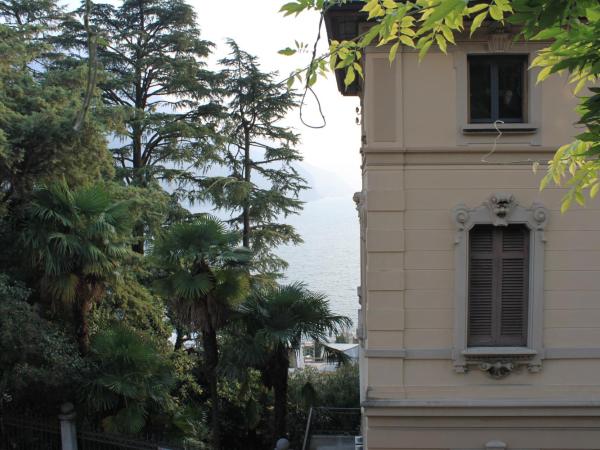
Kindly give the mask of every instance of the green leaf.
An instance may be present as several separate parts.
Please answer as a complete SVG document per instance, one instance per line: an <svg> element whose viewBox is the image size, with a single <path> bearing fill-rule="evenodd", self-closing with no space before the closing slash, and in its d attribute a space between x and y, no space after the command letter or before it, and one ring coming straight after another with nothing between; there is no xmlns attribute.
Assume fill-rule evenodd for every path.
<svg viewBox="0 0 600 450"><path fill-rule="evenodd" d="M468 14L472 14L480 11L484 9L488 8L489 5L485 3L481 3L468 8L466 12Z"/></svg>
<svg viewBox="0 0 600 450"><path fill-rule="evenodd" d="M563 32L564 31L560 28L548 28L550 29L543 30L531 38L531 40L546 40L554 38Z"/></svg>
<svg viewBox="0 0 600 450"><path fill-rule="evenodd" d="M479 28L487 16L488 12L484 11L476 16L473 20L471 27L470 33L471 37L475 31Z"/></svg>
<svg viewBox="0 0 600 450"><path fill-rule="evenodd" d="M363 71L362 67L360 63L354 63L353 66L355 70L359 75L362 78L364 78Z"/></svg>
<svg viewBox="0 0 600 450"><path fill-rule="evenodd" d="M447 45L446 41L442 35L437 34L435 37L438 45L441 51L446 54L447 52Z"/></svg>
<svg viewBox="0 0 600 450"><path fill-rule="evenodd" d="M538 83L548 78L552 71L552 66L548 66L543 69L542 69L538 75L537 79L537 83Z"/></svg>
<svg viewBox="0 0 600 450"><path fill-rule="evenodd" d="M421 61L431 46L433 42L434 41L430 40L424 43L419 52L419 61Z"/></svg>
<svg viewBox="0 0 600 450"><path fill-rule="evenodd" d="M346 76L344 80L344 83L346 87L350 86L355 80L356 77L354 68L351 65L347 70Z"/></svg>
<svg viewBox="0 0 600 450"><path fill-rule="evenodd" d="M586 15L588 19L592 22L596 22L600 21L600 7L596 6L595 8L587 8L586 11Z"/></svg>
<svg viewBox="0 0 600 450"><path fill-rule="evenodd" d="M404 35L401 35L399 39L405 45L409 46L413 48L415 47L415 44L412 38L409 37Z"/></svg>
<svg viewBox="0 0 600 450"><path fill-rule="evenodd" d="M496 5L491 5L489 9L489 13L491 17L495 20L500 21L503 19L503 13L501 9Z"/></svg>
<svg viewBox="0 0 600 450"><path fill-rule="evenodd" d="M423 22L422 28L427 29L432 27L434 23L444 18L454 10L459 8L463 9L465 4L464 0L443 0L438 6L434 8L432 13L428 16L424 23Z"/></svg>
<svg viewBox="0 0 600 450"><path fill-rule="evenodd" d="M296 50L289 47L286 48L278 51L278 53L282 55L289 56L293 55L297 52Z"/></svg>
<svg viewBox="0 0 600 450"><path fill-rule="evenodd" d="M396 56L396 54L400 44L400 42L395 42L397 43L393 44L391 48L388 56L390 64L393 62Z"/></svg>
<svg viewBox="0 0 600 450"><path fill-rule="evenodd" d="M361 12L369 12L373 10L378 4L378 0L369 0L363 7L361 10Z"/></svg>
<svg viewBox="0 0 600 450"><path fill-rule="evenodd" d="M543 191L547 186L552 179L552 177L550 173L547 173L541 181L540 186L540 191Z"/></svg>
<svg viewBox="0 0 600 450"><path fill-rule="evenodd" d="M573 197L571 194L568 194L568 195L564 197L562 202L561 204L561 208L560 210L562 214L563 214L568 211L572 203Z"/></svg>
<svg viewBox="0 0 600 450"><path fill-rule="evenodd" d="M292 2L285 4L280 8L280 12L286 13L284 15L284 16L288 16L289 15L294 14L298 15L301 11L305 9L305 6L299 3L295 2Z"/></svg>
<svg viewBox="0 0 600 450"><path fill-rule="evenodd" d="M448 26L444 26L442 27L441 27L444 37L447 41L453 43L451 44L455 44L453 33Z"/></svg>
<svg viewBox="0 0 600 450"><path fill-rule="evenodd" d="M588 82L587 78L582 78L577 84L574 90L574 93L577 94L583 89Z"/></svg>

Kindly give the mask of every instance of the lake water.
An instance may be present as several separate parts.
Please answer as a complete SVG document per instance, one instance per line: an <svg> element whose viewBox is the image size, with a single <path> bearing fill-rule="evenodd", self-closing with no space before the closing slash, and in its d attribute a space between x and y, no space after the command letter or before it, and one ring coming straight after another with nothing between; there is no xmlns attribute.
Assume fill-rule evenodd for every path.
<svg viewBox="0 0 600 450"><path fill-rule="evenodd" d="M359 249L359 226L357 212L351 195L340 197L328 197L306 203L303 211L300 215L286 218L286 222L296 227L305 242L301 245L280 247L276 253L290 263L286 275L287 281L301 281L306 283L310 289L325 293L330 301L331 308L337 313L344 314L352 319L355 327L357 320L358 299L356 287L360 284Z"/></svg>

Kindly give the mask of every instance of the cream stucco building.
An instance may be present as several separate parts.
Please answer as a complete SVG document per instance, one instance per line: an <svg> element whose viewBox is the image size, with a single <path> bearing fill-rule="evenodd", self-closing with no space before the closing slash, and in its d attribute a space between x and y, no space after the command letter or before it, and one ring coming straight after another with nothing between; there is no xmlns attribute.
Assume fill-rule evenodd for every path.
<svg viewBox="0 0 600 450"><path fill-rule="evenodd" d="M575 207L566 214L560 214L560 202L564 192L554 186L540 192L539 185L543 173L533 174L532 163L547 161L558 146L569 142L576 133L575 100L565 78L555 77L536 85L536 71L526 67L543 43L512 42L512 36L485 28L471 39L465 37L445 55L433 48L421 63L412 49L402 48L393 64L388 63L387 49L369 48L363 57L365 80L341 93L361 96L363 124L362 152L363 190L356 195L361 224L361 272L359 333L361 340L361 388L364 446L370 450L396 449L463 450L481 449L560 450L600 449L600 201L590 202L586 208ZM352 3L328 11L326 21L330 38L350 38L366 26ZM496 119L503 134L499 138L493 124Z"/></svg>

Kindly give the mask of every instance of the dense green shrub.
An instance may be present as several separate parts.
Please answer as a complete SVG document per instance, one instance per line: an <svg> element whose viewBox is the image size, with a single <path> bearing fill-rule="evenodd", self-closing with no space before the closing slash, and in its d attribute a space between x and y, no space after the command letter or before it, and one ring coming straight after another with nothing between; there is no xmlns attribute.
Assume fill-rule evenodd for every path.
<svg viewBox="0 0 600 450"><path fill-rule="evenodd" d="M27 302L29 290L19 284L12 281L4 274L0 274L0 350L0 406L11 408L18 404L20 409L34 408L39 412L45 409L58 411L58 406L62 401L71 400L74 395L73 388L89 370L87 363L80 357L73 337L66 334L55 324L40 316L34 307ZM39 403L40 399L44 399L43 405Z"/></svg>
<svg viewBox="0 0 600 450"><path fill-rule="evenodd" d="M85 395L90 414L101 418L102 427L107 431L131 434L139 433L147 425L148 421L173 412L175 404L170 392L175 384L174 368L168 357L150 337L123 324L117 324L96 334L93 338L91 344L90 358L96 366L95 372L85 385Z"/></svg>
<svg viewBox="0 0 600 450"><path fill-rule="evenodd" d="M289 405L288 426L292 448L300 448L307 422L310 406L317 407L360 408L359 372L357 363L342 364L335 372L320 372L312 367L296 371L290 375L288 398Z"/></svg>

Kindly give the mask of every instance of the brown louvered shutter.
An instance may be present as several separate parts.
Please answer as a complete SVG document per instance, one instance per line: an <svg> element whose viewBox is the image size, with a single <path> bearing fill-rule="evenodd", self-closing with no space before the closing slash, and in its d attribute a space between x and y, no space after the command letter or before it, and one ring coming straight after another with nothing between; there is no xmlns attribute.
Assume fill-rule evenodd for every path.
<svg viewBox="0 0 600 450"><path fill-rule="evenodd" d="M523 225L511 225L507 227L496 227L489 225L478 225L470 231L469 247L468 346L522 346L527 344L528 275L529 257L529 230Z"/></svg>

